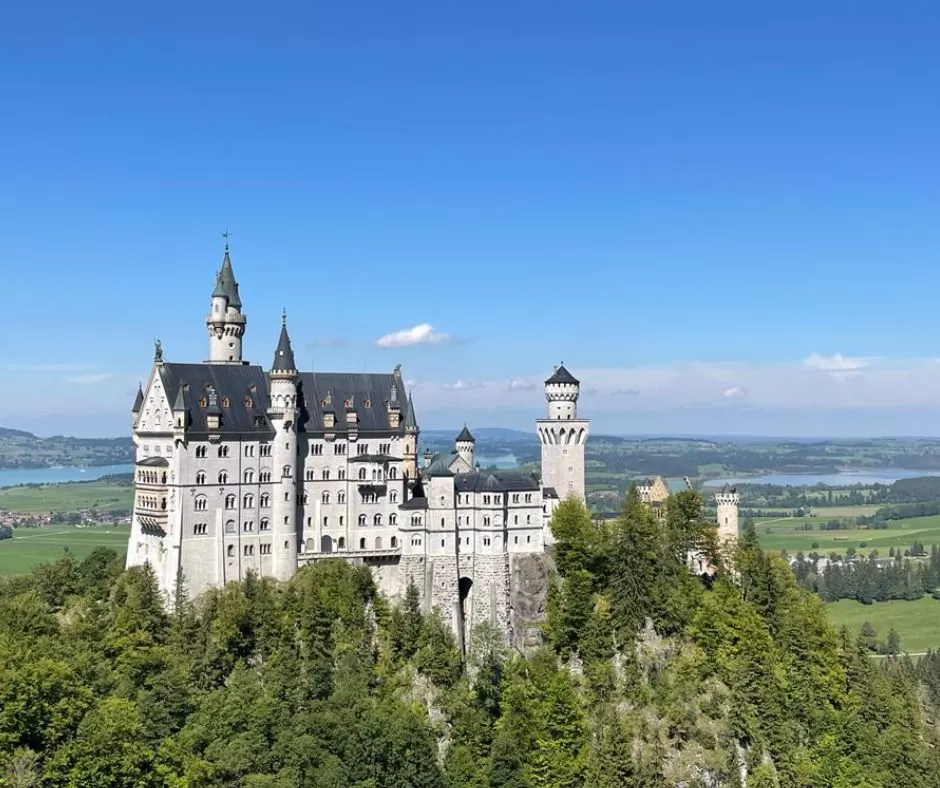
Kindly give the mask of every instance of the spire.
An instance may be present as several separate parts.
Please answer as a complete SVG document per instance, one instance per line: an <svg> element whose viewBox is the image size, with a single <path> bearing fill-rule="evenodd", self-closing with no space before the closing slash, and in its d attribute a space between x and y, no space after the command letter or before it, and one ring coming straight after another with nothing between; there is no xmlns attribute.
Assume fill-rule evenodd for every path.
<svg viewBox="0 0 940 788"><path fill-rule="evenodd" d="M415 414L413 401L411 393L409 392L406 412L403 426L407 429L417 429L417 424Z"/></svg>
<svg viewBox="0 0 940 788"><path fill-rule="evenodd" d="M456 442L468 442L475 443L475 440L469 430L466 424L464 424L463 428L456 438Z"/></svg>
<svg viewBox="0 0 940 788"><path fill-rule="evenodd" d="M226 239L223 261L217 276L216 284L213 293L213 297L225 297L228 302L228 306L240 310L242 306L238 290L238 283L236 282L230 257L228 243Z"/></svg>
<svg viewBox="0 0 940 788"><path fill-rule="evenodd" d="M142 408L144 397L142 389L142 384L139 383L138 390L132 410L132 413L136 414L140 412Z"/></svg>
<svg viewBox="0 0 940 788"><path fill-rule="evenodd" d="M553 373L545 382L545 384L556 384L579 385L579 381L566 369L563 362L560 365L554 368Z"/></svg>
<svg viewBox="0 0 940 788"><path fill-rule="evenodd" d="M282 314L282 323L280 335L272 367L272 372L287 372L297 370L286 323L286 309Z"/></svg>
<svg viewBox="0 0 940 788"><path fill-rule="evenodd" d="M185 411L186 409L184 394L184 384L181 382L178 389L172 410L175 412Z"/></svg>

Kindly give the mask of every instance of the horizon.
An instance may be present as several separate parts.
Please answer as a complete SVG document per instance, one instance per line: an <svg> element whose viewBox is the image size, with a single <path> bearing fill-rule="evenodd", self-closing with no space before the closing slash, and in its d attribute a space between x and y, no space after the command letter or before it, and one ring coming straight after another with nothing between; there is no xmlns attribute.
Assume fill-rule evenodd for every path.
<svg viewBox="0 0 940 788"><path fill-rule="evenodd" d="M208 354L204 321L226 231L248 321L244 358L269 366L284 308L303 369L389 371L400 362L426 427L473 421L522 428L544 412L541 384L561 358L582 383L581 412L598 432L855 438L940 433L940 344L933 322L940 242L937 226L940 114L939 8L932 4L787 3L785 7L676 0L646 8L604 0L589 4L480 1L471 7L447 7L421 0L404 9L368 0L354 7L288 2L275 15L220 1L136 8L98 0L80 7L56 0L42 6L12 5L0 30L0 62L8 121L0 130L0 249L7 297L0 327L10 339L0 354L0 420L35 433L127 434L137 382L148 379L156 336L172 361L201 362Z"/></svg>

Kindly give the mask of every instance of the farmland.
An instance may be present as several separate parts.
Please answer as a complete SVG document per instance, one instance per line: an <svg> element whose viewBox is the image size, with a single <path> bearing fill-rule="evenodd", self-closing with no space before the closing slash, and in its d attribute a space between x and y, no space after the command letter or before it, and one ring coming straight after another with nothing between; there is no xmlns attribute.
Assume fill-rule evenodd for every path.
<svg viewBox="0 0 940 788"><path fill-rule="evenodd" d="M940 648L940 601L928 596L918 600L893 600L865 605L853 600L842 600L826 605L827 614L834 625L847 627L853 634L857 634L863 623L867 620L874 628L880 641L884 641L892 627L901 635L902 650L912 654L919 654L931 649Z"/></svg>
<svg viewBox="0 0 940 788"><path fill-rule="evenodd" d="M4 488L0 489L0 510L28 513L69 512L93 509L104 510L130 510L133 498L133 488L129 485L116 485L101 481L60 484L38 486L25 486Z"/></svg>
<svg viewBox="0 0 940 788"><path fill-rule="evenodd" d="M40 528L17 528L13 539L0 540L0 575L19 574L25 573L40 563L54 561L68 553L81 560L99 546L111 548L121 554L125 552L130 528L125 525L99 525L95 526L47 526Z"/></svg>

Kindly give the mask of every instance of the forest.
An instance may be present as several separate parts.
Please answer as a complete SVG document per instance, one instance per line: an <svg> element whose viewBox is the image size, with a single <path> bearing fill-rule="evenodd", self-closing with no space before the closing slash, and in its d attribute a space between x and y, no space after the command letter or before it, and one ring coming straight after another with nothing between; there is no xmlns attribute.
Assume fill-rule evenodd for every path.
<svg viewBox="0 0 940 788"><path fill-rule="evenodd" d="M671 496L664 518L657 518L631 493L618 518L596 522L576 500L563 503L553 519L557 575L548 599L543 646L524 654L507 648L500 633L487 626L476 628L464 655L437 614L423 612L413 586L396 606L379 595L367 569L332 560L306 567L285 584L253 577L190 600L182 577L168 610L147 567L123 570L116 554L101 548L80 562L68 556L23 575L0 579L0 786L140 787L199 788L203 786L368 788L614 788L822 786L833 788L940 787L937 718L940 695L940 657L872 659L866 642L828 625L820 600L801 588L786 562L759 549L753 528L747 528L734 551L723 550L703 517L701 496L691 491ZM685 558L692 551L715 568L706 577L694 574Z"/></svg>

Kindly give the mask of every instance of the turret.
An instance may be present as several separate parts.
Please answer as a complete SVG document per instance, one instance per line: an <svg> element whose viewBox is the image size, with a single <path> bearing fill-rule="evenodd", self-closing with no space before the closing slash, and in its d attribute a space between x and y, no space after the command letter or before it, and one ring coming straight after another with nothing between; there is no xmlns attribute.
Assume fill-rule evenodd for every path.
<svg viewBox="0 0 940 788"><path fill-rule="evenodd" d="M270 373L270 404L268 415L275 433L273 440L272 463L272 574L279 580L289 579L296 571L299 546L297 536L297 442L296 429L299 377L286 325L286 312L282 317L281 331Z"/></svg>
<svg viewBox="0 0 940 788"><path fill-rule="evenodd" d="M409 392L403 425L405 434L403 457L403 473L409 478L413 479L417 477L417 446L420 431L416 420L413 399Z"/></svg>
<svg viewBox="0 0 940 788"><path fill-rule="evenodd" d="M139 383L138 389L132 409L132 428L136 429L140 417L140 413L142 409L144 400L144 396L142 388L142 384Z"/></svg>
<svg viewBox="0 0 940 788"><path fill-rule="evenodd" d="M577 403L580 392L580 382L562 364L554 368L553 374L545 382L545 394L549 407L549 420L568 420L577 418Z"/></svg>
<svg viewBox="0 0 940 788"><path fill-rule="evenodd" d="M725 484L715 496L717 511L717 528L719 541L723 543L733 543L738 538L739 500L739 495L735 487Z"/></svg>
<svg viewBox="0 0 940 788"><path fill-rule="evenodd" d="M455 440L455 448L459 457L464 460L467 465L469 473L475 471L474 454L474 450L475 440L465 424Z"/></svg>
<svg viewBox="0 0 940 788"><path fill-rule="evenodd" d="M222 265L217 275L215 287L212 293L210 310L206 322L209 339L209 356L208 363L242 363L242 341L246 326L246 317L242 312L242 305L230 258L229 247L226 240Z"/></svg>
<svg viewBox="0 0 940 788"><path fill-rule="evenodd" d="M542 486L553 489L560 500L573 495L583 500L585 496L585 445L589 431L589 420L578 417L577 404L580 392L580 382L562 364L555 367L551 376L545 380L545 395L548 406L547 418L537 420L537 431L541 446L541 472ZM547 530L545 536L546 545L552 542L551 531Z"/></svg>

